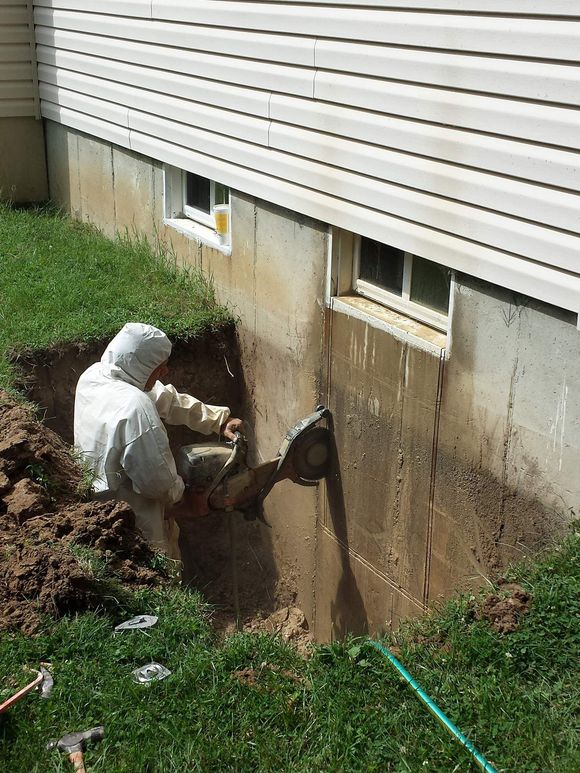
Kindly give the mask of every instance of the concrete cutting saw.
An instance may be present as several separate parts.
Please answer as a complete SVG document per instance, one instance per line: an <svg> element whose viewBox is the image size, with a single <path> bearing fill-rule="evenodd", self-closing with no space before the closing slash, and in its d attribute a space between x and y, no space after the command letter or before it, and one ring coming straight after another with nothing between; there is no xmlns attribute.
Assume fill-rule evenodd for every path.
<svg viewBox="0 0 580 773"><path fill-rule="evenodd" d="M329 427L319 425L322 420L330 417L330 411L323 406L318 406L315 412L301 420L288 430L275 458L251 468L246 461L247 441L241 433L236 433L236 441L189 445L181 448L176 458L178 471L186 485L185 499L191 508L193 516L201 516L220 511L241 511L248 520L258 519L265 523L262 503L275 484L283 480L289 480L304 486L314 486L328 473L331 450L331 437Z"/></svg>

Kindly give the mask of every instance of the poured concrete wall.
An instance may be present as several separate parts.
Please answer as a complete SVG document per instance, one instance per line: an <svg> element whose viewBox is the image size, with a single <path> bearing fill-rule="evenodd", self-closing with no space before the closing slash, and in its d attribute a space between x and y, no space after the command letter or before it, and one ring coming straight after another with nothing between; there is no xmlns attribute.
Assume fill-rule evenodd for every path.
<svg viewBox="0 0 580 773"><path fill-rule="evenodd" d="M423 610L432 515L433 447L436 429L439 382L443 364L441 350L419 348L365 321L338 311L331 311L330 319L329 405L334 415L338 463L334 474L329 478L318 542L317 605L317 625L320 636L342 635L349 630L377 630Z"/></svg>
<svg viewBox="0 0 580 773"><path fill-rule="evenodd" d="M163 183L161 166L133 153L50 122L46 125L51 198L78 218L98 225L109 237L126 229L170 242L181 264L199 266L212 275L219 300L227 304L238 318L237 327L246 398L241 408L256 462L274 457L287 429L319 403L323 339L323 294L327 233L323 224L253 198L232 192L233 249L230 257L163 226ZM284 482L276 487L267 500L266 515L273 528L261 531L261 559L274 560L283 598L298 604L311 622L314 614L314 555L317 491Z"/></svg>
<svg viewBox="0 0 580 773"><path fill-rule="evenodd" d="M242 410L258 461L274 455L287 428L322 399L333 409L336 435L336 461L326 487L310 489L283 483L268 497L267 514L273 528L253 531L251 550L265 566L273 565L287 601L301 606L319 639L397 625L402 617L420 613L440 595L481 582L519 556L548 542L580 508L577 480L580 458L579 392L580 335L571 316L468 277L457 276L452 305L452 331L449 339L415 325L415 337L388 324L380 326L372 316L325 309L323 280L328 250L325 225L246 195L232 192L233 253L228 256L164 227L162 166L145 158L49 122L47 137L51 197L77 217L94 222L110 235L125 229L170 240L179 261L211 272L219 298L239 317L238 332L245 398Z"/></svg>
<svg viewBox="0 0 580 773"><path fill-rule="evenodd" d="M528 552L544 545L580 512L580 418L580 332L576 327L576 316L462 275L455 292L450 356L446 363L438 444L429 599L448 592L449 587L478 581Z"/></svg>
<svg viewBox="0 0 580 773"><path fill-rule="evenodd" d="M48 195L48 189L43 128L42 122L32 117L0 118L0 200L21 204L46 201Z"/></svg>
<svg viewBox="0 0 580 773"><path fill-rule="evenodd" d="M426 609L430 603L454 589L476 587L510 563L550 543L580 511L580 385L580 338L575 316L466 276L456 277L450 340L439 349L426 338L418 343L378 328L370 317L366 320L335 311L330 312L329 404L335 416L338 465L330 479L319 526L316 585L317 636L325 638L351 631L375 630Z"/></svg>

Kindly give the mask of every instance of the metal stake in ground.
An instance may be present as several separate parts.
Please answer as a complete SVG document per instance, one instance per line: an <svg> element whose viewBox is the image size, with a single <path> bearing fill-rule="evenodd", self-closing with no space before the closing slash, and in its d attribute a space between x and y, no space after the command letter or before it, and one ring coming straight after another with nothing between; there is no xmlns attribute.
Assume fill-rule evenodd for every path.
<svg viewBox="0 0 580 773"><path fill-rule="evenodd" d="M52 740L46 745L49 750L56 748L68 754L70 760L73 764L75 773L86 773L83 756L85 747L88 741L96 741L101 740L104 736L104 726L98 726L86 731L69 733L64 735L58 740Z"/></svg>

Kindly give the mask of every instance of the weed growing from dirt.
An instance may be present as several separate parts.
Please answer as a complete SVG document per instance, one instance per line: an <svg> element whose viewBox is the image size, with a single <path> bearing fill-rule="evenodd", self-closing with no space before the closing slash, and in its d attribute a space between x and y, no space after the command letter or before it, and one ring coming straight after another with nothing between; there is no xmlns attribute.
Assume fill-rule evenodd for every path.
<svg viewBox="0 0 580 773"><path fill-rule="evenodd" d="M6 634L0 642L0 701L28 679L22 666L36 667L40 661L51 661L56 688L48 702L31 695L0 718L0 756L7 771L68 770L68 761L45 749L47 739L102 723L106 729L105 739L86 752L87 770L125 773L182 771L293 772L462 773L479 770L468 755L427 712L383 656L359 638L317 647L309 661L272 637L236 634L218 646L212 635L207 610L198 595L178 589L140 591L127 596L108 614L89 613L49 623L36 639ZM580 537L575 536L537 564L520 567L510 576L531 594L531 605L512 634L497 633L479 613L483 600L469 595L450 602L434 615L409 624L387 643L442 709L494 765L498 773L574 773L580 769L579 741L575 728L579 707L580 672L578 646ZM173 672L166 680L145 686L132 682L131 671L154 660ZM140 612L159 615L158 625L144 631L112 632L115 624Z"/></svg>
<svg viewBox="0 0 580 773"><path fill-rule="evenodd" d="M70 219L49 208L16 210L0 203L0 388L13 388L18 359L36 351L73 342L86 342L111 338L127 321L143 321L160 327L171 336L190 339L208 329L217 328L231 321L231 315L216 303L211 280L198 271L178 269L174 255L162 245L126 234L111 242L93 227Z"/></svg>

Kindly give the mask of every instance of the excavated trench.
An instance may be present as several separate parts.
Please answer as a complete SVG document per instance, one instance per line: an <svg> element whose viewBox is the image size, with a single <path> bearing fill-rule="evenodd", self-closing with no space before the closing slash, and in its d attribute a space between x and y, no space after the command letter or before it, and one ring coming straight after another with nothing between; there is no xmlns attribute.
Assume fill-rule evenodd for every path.
<svg viewBox="0 0 580 773"><path fill-rule="evenodd" d="M240 623L244 629L277 632L301 646L310 638L300 613L291 606L296 595L292 584L278 574L273 557L269 534L261 524L240 519L235 528L235 563L232 559L230 515L213 514L204 518L179 518L181 551L183 564L183 582L190 587L198 589L215 609L213 617L216 628L221 632L231 632L237 624L231 578L237 573L238 583ZM242 416L247 422L248 434L251 440L251 415L248 406L234 326L189 342L178 341L174 343L168 379L179 391L189 392L205 402L230 406L233 415ZM68 444L72 444L74 393L78 377L91 364L99 359L107 341L85 345L70 345L21 357L19 361L24 377L23 386L29 398L42 408L44 423ZM174 454L180 446L208 440L187 428L167 426Z"/></svg>

